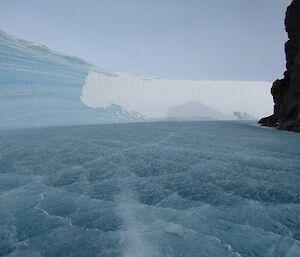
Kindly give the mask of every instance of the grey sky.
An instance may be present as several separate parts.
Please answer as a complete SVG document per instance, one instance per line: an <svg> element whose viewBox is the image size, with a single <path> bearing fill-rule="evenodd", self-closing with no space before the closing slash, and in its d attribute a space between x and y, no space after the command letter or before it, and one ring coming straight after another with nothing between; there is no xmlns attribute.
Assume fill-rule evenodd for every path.
<svg viewBox="0 0 300 257"><path fill-rule="evenodd" d="M234 80L259 80L270 81L282 76L284 69L284 54L283 45L286 40L283 23L285 9L292 0L135 0L5 0L0 0L0 29L21 38L45 44L51 48L62 52L80 57L101 67L134 74L142 74L146 76L182 79Z"/></svg>

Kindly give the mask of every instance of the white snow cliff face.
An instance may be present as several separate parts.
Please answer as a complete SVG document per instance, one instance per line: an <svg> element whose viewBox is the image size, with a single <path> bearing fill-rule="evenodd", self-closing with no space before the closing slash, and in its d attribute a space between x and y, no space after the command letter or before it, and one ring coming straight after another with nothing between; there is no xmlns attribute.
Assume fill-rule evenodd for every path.
<svg viewBox="0 0 300 257"><path fill-rule="evenodd" d="M206 114L213 119L235 119L232 112L237 111L245 112L255 117L259 117L262 113L268 113L271 108L268 104L272 103L272 99L269 94L271 84L267 82L222 81L198 81L180 80L158 79L146 79L142 77L120 74L111 75L90 71L83 86L81 100L87 105L94 108L105 108L113 104L119 105L127 111L139 113L149 118L165 118L171 109L193 103L198 103L199 108L205 106L209 109L214 110L215 114L211 112ZM217 116L217 113L223 113L223 116ZM269 99L267 105L265 99Z"/></svg>
<svg viewBox="0 0 300 257"><path fill-rule="evenodd" d="M165 119L171 113L173 118L223 119L221 120L236 119L233 115L233 111L244 112L255 117L259 117L265 115L271 111L272 101L269 91L271 86L268 82L199 81L156 79L148 79L110 71L98 68L76 57L67 56L51 50L47 47L19 39L0 31L0 121L0 128L16 128L42 126L50 126L137 121L142 121L146 119Z"/></svg>

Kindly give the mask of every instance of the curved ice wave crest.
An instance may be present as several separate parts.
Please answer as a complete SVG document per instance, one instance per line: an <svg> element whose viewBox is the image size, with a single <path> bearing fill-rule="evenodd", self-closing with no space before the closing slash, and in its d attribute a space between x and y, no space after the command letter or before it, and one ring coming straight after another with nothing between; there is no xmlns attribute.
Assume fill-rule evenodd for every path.
<svg viewBox="0 0 300 257"><path fill-rule="evenodd" d="M87 105L94 108L106 108L113 104L118 105L130 112L137 112L151 118L162 118L166 116L170 108L192 102L198 102L225 114L230 115L235 111L245 112L255 117L261 117L272 112L272 101L269 90L272 85L268 82L218 81L198 81L157 79L146 79L141 77L124 74L110 75L93 71L90 71L82 88L81 101Z"/></svg>
<svg viewBox="0 0 300 257"><path fill-rule="evenodd" d="M106 110L102 109L92 109L83 104L80 100L81 89L87 75L90 70L95 70L108 75L114 75L114 72L96 67L76 57L65 55L52 50L42 45L18 39L0 30L0 129L22 128L27 127L42 127L64 125L105 123L110 122L129 121L135 118L127 113L118 106L112 106Z"/></svg>

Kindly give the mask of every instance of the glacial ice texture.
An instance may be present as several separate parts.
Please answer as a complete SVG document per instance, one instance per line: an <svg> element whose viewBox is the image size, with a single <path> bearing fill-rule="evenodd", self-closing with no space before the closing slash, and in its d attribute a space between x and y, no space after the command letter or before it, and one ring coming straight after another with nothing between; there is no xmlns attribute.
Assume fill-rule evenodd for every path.
<svg viewBox="0 0 300 257"><path fill-rule="evenodd" d="M115 105L105 109L92 109L83 104L80 100L81 89L87 75L90 70L97 70L109 75L109 72L95 67L78 58L61 54L51 50L44 46L18 39L0 31L0 129L5 128L44 127L48 126L89 124L115 122L124 119L129 120L131 116L126 114L121 108Z"/></svg>
<svg viewBox="0 0 300 257"><path fill-rule="evenodd" d="M53 128L0 131L0 256L31 257L37 256L50 257L70 256L141 257L173 256L178 257L240 257L299 257L300 249L300 138L298 134L260 128L253 124L233 122L177 122L171 123L150 123L80 126Z"/></svg>

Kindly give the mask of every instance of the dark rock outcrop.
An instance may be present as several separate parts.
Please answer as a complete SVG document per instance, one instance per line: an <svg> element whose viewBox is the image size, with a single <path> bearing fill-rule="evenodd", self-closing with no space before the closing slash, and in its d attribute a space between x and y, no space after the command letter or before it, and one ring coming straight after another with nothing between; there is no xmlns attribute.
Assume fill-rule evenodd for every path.
<svg viewBox="0 0 300 257"><path fill-rule="evenodd" d="M276 80L273 84L271 91L274 103L274 111L273 115L264 118L259 121L260 124L266 126L277 127L280 129L300 132L300 0L294 0L287 9L285 21L286 31L287 31L289 40L285 43L286 63L286 70L284 74L284 78L280 80Z"/></svg>

